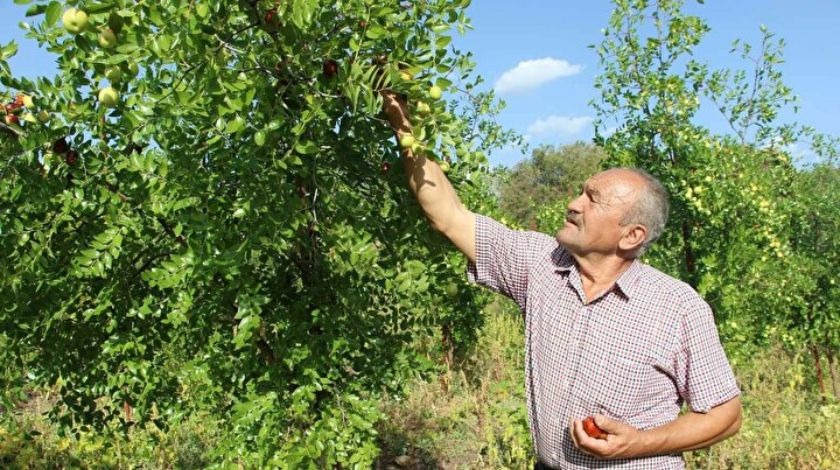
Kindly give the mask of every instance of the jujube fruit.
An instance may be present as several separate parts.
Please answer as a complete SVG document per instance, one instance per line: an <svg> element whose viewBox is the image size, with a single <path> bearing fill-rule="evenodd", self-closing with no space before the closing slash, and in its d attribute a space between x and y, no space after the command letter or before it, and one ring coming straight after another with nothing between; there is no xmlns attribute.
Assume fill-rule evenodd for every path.
<svg viewBox="0 0 840 470"><path fill-rule="evenodd" d="M583 420L583 428L586 433L591 437L598 439L606 440L607 435L595 422L593 417L588 417Z"/></svg>
<svg viewBox="0 0 840 470"><path fill-rule="evenodd" d="M409 134L404 134L400 139L400 146L405 149L411 148L415 143L415 139L413 135Z"/></svg>
<svg viewBox="0 0 840 470"><path fill-rule="evenodd" d="M75 8L67 9L62 16L62 21L64 26L67 31L73 34L77 34L83 31L88 22L88 16L86 12Z"/></svg>
<svg viewBox="0 0 840 470"><path fill-rule="evenodd" d="M323 62L322 68L323 74L328 78L333 78L338 72L338 63L334 60L328 59Z"/></svg>
<svg viewBox="0 0 840 470"><path fill-rule="evenodd" d="M119 96L117 91L112 87L107 87L100 90L98 94L98 99L101 104L106 107L109 108L115 107L117 105Z"/></svg>

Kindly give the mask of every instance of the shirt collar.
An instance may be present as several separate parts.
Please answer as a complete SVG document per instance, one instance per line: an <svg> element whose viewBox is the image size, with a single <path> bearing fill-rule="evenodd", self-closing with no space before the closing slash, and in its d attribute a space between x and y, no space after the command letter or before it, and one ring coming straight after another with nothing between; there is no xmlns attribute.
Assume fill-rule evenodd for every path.
<svg viewBox="0 0 840 470"><path fill-rule="evenodd" d="M619 276L615 283L616 287L629 299L635 290L642 272L643 268L641 261L637 258L633 262L629 268Z"/></svg>
<svg viewBox="0 0 840 470"><path fill-rule="evenodd" d="M568 273L576 264L571 254L563 247L558 245L558 246L553 252L551 256L555 266L555 271L559 273L562 272Z"/></svg>
<svg viewBox="0 0 840 470"><path fill-rule="evenodd" d="M643 268L641 261L637 258L633 262L629 268L623 272L615 282L614 287L629 299L635 290L642 272ZM558 245L552 254L552 259L555 264L555 272L560 273L569 273L573 268L577 272L577 267L573 256L566 250Z"/></svg>

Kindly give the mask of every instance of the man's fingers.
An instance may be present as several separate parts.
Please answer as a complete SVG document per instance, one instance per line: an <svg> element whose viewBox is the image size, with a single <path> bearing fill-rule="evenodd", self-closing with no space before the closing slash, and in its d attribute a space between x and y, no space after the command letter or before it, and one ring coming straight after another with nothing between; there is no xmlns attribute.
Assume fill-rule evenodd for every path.
<svg viewBox="0 0 840 470"><path fill-rule="evenodd" d="M383 109L388 118L392 128L399 133L410 132L410 124L407 115L408 111L405 101L396 93L390 90L383 90L380 92L383 97Z"/></svg>
<svg viewBox="0 0 840 470"><path fill-rule="evenodd" d="M593 417L596 425L608 434L619 434L626 431L626 425L622 422L613 420L603 415L594 415Z"/></svg>
<svg viewBox="0 0 840 470"><path fill-rule="evenodd" d="M580 447L578 441L578 440L575 429L575 420L571 419L569 423L569 432L575 446L575 447L579 448Z"/></svg>

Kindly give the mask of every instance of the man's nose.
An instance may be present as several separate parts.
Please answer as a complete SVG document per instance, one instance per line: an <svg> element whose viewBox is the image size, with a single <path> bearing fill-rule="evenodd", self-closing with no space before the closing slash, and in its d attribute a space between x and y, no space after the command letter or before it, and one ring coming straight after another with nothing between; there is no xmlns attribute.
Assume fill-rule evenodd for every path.
<svg viewBox="0 0 840 470"><path fill-rule="evenodd" d="M570 202L567 207L567 211L569 212L573 212L577 214L581 213L581 195Z"/></svg>

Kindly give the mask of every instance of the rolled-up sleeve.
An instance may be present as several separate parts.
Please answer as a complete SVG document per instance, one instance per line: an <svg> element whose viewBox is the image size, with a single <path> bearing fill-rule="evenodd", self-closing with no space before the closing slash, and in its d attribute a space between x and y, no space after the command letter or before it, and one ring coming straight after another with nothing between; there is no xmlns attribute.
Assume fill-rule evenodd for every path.
<svg viewBox="0 0 840 470"><path fill-rule="evenodd" d="M680 396L684 399L692 411L703 413L741 394L736 379L721 344L711 309L703 300L698 298L683 305L680 347L676 358L678 387Z"/></svg>
<svg viewBox="0 0 840 470"><path fill-rule="evenodd" d="M476 263L468 263L467 272L469 281L489 288L510 297L523 309L525 308L530 271L535 259L548 253L557 246L556 241L548 235L531 231L521 231L513 230L486 216L476 215Z"/></svg>

